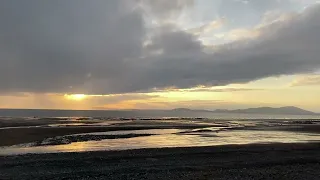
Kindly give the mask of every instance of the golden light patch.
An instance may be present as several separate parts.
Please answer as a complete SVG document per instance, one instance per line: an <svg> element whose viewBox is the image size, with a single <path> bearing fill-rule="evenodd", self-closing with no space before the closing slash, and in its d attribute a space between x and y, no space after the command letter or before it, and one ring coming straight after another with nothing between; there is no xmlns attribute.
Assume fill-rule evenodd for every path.
<svg viewBox="0 0 320 180"><path fill-rule="evenodd" d="M87 95L83 94L69 94L71 95L67 94L65 96L66 99L78 101L85 100L83 99L87 98Z"/></svg>

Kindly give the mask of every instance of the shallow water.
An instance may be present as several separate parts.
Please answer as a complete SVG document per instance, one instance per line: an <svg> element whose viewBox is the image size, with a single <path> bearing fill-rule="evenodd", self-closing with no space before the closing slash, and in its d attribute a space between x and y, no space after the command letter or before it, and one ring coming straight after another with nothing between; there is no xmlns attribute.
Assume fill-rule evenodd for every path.
<svg viewBox="0 0 320 180"><path fill-rule="evenodd" d="M32 153L46 153L69 152L97 151L104 150L119 150L149 148L178 147L209 146L219 145L238 144L265 143L291 143L320 141L320 134L314 133L284 131L287 126L294 127L298 127L302 124L307 125L316 125L320 124L320 120L285 119L261 119L257 120L247 119L242 120L232 119L227 120L217 119L181 119L145 120L119 120L89 119L80 120L76 118L52 119L36 119L32 118L26 119L8 118L1 121L7 123L9 122L18 127L4 127L0 129L21 128L43 127L88 126L115 126L148 127L152 126L160 129L136 130L97 132L69 135L70 136L88 135L93 136L109 135L148 134L152 136L145 136L126 138L96 140L92 140L83 142L65 142L70 144L53 145L41 146L36 146L35 143L22 144L6 147L0 147L0 155L8 155ZM191 129L161 129L164 127L173 127L178 125L185 126ZM203 125L211 127L200 129L194 129L188 125ZM44 139L43 142L49 142ZM29 121L32 125L30 127ZM47 145L45 143L40 145ZM60 140L64 138L64 135Z"/></svg>
<svg viewBox="0 0 320 180"><path fill-rule="evenodd" d="M125 134L130 134L134 133L139 134L156 134L152 136L128 138L126 139L107 139L99 141L73 142L75 143L60 145L56 145L32 147L27 147L33 144L28 144L6 147L0 148L0 155L12 155L16 154L39 153L75 152L110 150L125 150L129 149L152 148L175 147L213 146L214 145L240 144L261 143L292 143L303 142L320 141L320 135L313 133L301 133L285 131L272 131L250 130L230 130L215 132L216 131L208 132L191 132L184 134L179 133L185 130L173 129L156 129L154 130L144 130L122 131L95 133L87 133L93 135L112 134L110 135Z"/></svg>

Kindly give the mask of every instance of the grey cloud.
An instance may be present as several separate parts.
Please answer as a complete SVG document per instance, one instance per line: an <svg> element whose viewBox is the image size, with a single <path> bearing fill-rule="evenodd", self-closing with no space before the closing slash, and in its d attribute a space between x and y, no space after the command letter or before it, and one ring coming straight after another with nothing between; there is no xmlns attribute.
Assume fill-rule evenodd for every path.
<svg viewBox="0 0 320 180"><path fill-rule="evenodd" d="M202 25L198 27L190 29L187 31L193 34L197 34L196 35L203 33L207 33L213 31L215 29L217 29L221 27L225 24L226 20L223 18L219 18L221 19L214 20L208 23Z"/></svg>
<svg viewBox="0 0 320 180"><path fill-rule="evenodd" d="M251 91L261 91L266 89L262 89L246 88L223 88L219 89L203 88L199 88L201 89L190 90L188 91L195 92L236 92Z"/></svg>
<svg viewBox="0 0 320 180"><path fill-rule="evenodd" d="M187 51L179 52L179 54L163 54L152 60L145 61L143 68L141 68L145 75L133 83L140 85L135 90L153 87L172 87L185 88L194 87L198 85L212 86L217 85L224 85L232 83L243 83L266 77L307 72L311 72L320 68L319 52L320 37L317 30L320 26L320 5L307 10L303 14L298 15L287 21L280 21L270 25L260 30L262 34L256 40L247 42L238 42L230 48L222 48L219 52L211 53L199 53L199 50L192 54ZM186 40L183 40L181 46L178 46L179 42L175 41L175 47L180 47L184 48ZM199 42L192 41L195 45L199 45ZM182 35L186 32L180 32ZM181 37L187 37L186 35Z"/></svg>
<svg viewBox="0 0 320 180"><path fill-rule="evenodd" d="M177 29L168 28L153 36L149 47L144 47L143 43L148 30L145 26L143 14L137 10L133 10L126 1L82 0L58 0L54 1L32 0L27 1L9 0L2 0L0 4L0 91L7 92L79 93L102 94L137 92L142 92L158 88L174 87L181 88L188 88L202 85L206 86L223 85L234 83L243 83L262 78L281 75L310 72L320 67L319 54L320 37L318 32L320 25L320 6L316 6L297 16L288 21L271 24L260 29L262 34L256 40L246 42L242 41L225 46L218 51L208 52L206 47L201 44L198 37ZM149 50L161 50L163 52L156 55L143 53Z"/></svg>
<svg viewBox="0 0 320 180"><path fill-rule="evenodd" d="M194 5L194 1L196 0L136 0L137 2L141 4L146 12L146 13L151 14L159 18L168 18L174 16L178 16L180 12L184 10L189 7L191 7Z"/></svg>
<svg viewBox="0 0 320 180"><path fill-rule="evenodd" d="M293 1L289 0L248 0L244 1L238 0L221 0L217 8L219 16L224 17L233 23L229 23L229 26L234 27L244 26L249 26L249 27L259 22L264 14L269 11L279 10L283 11L287 11L293 8L295 4Z"/></svg>
<svg viewBox="0 0 320 180"><path fill-rule="evenodd" d="M108 79L120 75L126 68L123 62L125 58L141 56L141 46L144 36L144 23L140 13L126 8L125 1L101 0L88 1L84 0L71 0L67 1L61 0L50 1L36 0L25 1L9 0L0 1L0 52L1 56L0 77L1 89L9 91L54 91L52 92L70 91L70 87L76 87L87 82L89 80L87 75L91 73L91 77Z"/></svg>
<svg viewBox="0 0 320 180"><path fill-rule="evenodd" d="M162 50L165 54L176 54L181 55L181 53L196 53L201 52L203 47L197 38L191 34L185 33L181 33L180 31L168 30L170 31L165 31L159 34L152 39L152 44L147 47L151 50L154 49L158 49Z"/></svg>
<svg viewBox="0 0 320 180"><path fill-rule="evenodd" d="M261 91L266 90L268 89L251 88L219 88L205 87L201 87L190 89L178 89L174 87L170 88L162 89L154 89L154 91L161 92L171 91L178 92L236 92L253 91Z"/></svg>

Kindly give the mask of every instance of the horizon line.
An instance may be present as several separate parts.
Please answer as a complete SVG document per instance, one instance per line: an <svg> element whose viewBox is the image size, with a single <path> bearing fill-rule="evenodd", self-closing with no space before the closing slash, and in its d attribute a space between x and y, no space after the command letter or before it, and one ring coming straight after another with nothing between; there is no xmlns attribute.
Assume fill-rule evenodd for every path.
<svg viewBox="0 0 320 180"><path fill-rule="evenodd" d="M179 109L185 109L197 111L209 111L213 112L217 110L227 110L231 111L236 110L242 110L256 108L278 108L289 107L293 107L301 109L307 111L318 114L320 114L320 112L316 111L313 111L298 107L294 106L282 106L278 107L264 106L259 106L257 107L241 108L235 109L219 108L211 110L205 109L195 109L180 107L168 109L64 109L46 108L0 108L0 110L48 110L67 111L149 111L147 110L152 111L167 111Z"/></svg>

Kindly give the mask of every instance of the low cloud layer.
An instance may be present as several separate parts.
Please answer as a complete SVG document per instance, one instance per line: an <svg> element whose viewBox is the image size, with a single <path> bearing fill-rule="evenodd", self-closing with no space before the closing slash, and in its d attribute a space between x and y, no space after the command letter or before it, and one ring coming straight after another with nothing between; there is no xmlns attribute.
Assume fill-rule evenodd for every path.
<svg viewBox="0 0 320 180"><path fill-rule="evenodd" d="M290 85L291 87L300 86L320 86L320 75L309 75L305 76L299 77L293 81Z"/></svg>
<svg viewBox="0 0 320 180"><path fill-rule="evenodd" d="M168 87L185 88L200 86L206 86L225 85L233 83L243 83L267 77L312 72L320 68L320 37L319 33L320 25L320 6L316 5L307 9L303 12L269 24L258 29L260 35L253 39L237 41L229 44L211 47L204 46L198 36L182 30L171 24L161 25L155 29L149 27L143 9L135 6L137 1L122 0L114 1L58 0L54 1L32 0L27 1L11 0L2 0L0 6L0 92L77 93L102 94L122 93L151 91L155 88L159 89ZM155 13L162 17L166 13L172 13L171 3L167 3ZM177 9L186 6L177 2L172 5ZM192 5L191 0L187 5Z"/></svg>

